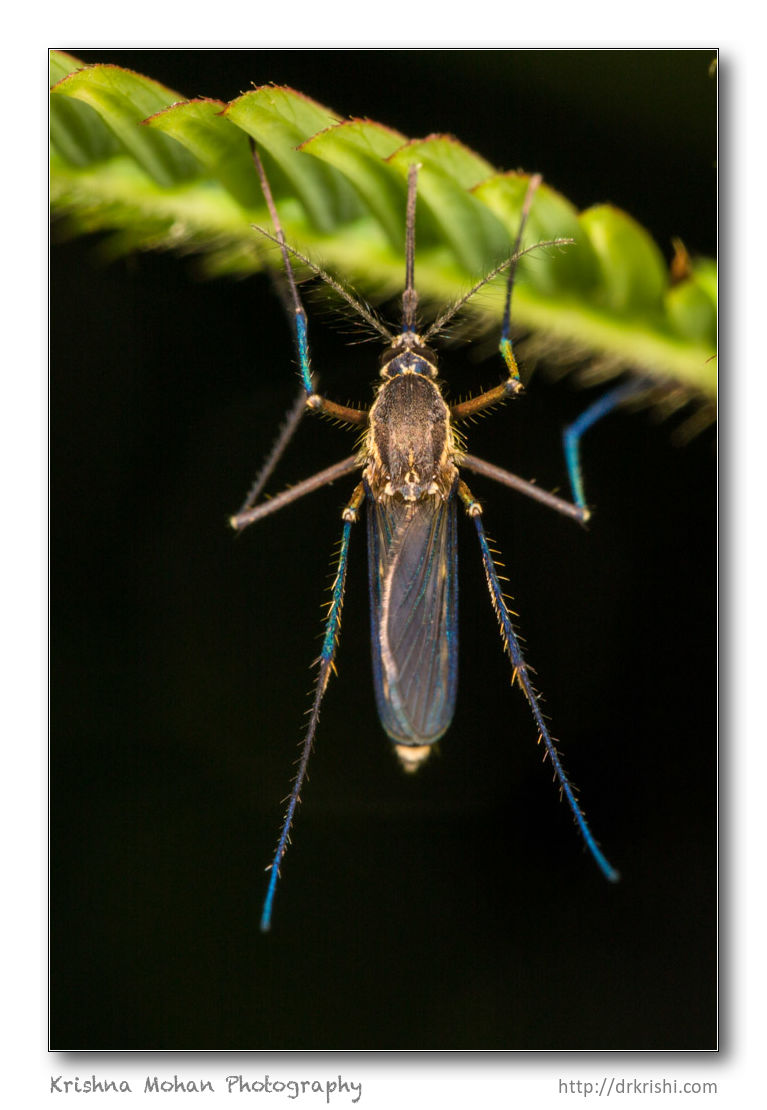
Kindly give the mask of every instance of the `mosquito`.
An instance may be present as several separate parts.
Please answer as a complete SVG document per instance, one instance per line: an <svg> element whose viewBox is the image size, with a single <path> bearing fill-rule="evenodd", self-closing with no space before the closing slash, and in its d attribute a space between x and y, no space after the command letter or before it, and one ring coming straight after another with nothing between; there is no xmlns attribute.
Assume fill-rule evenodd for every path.
<svg viewBox="0 0 767 1110"><path fill-rule="evenodd" d="M342 513L343 528L309 719L269 875L261 922L262 931L270 930L276 888L316 734L321 704L331 675L337 650L352 530L366 504L369 590L375 695L380 720L406 773L418 770L452 722L457 691L458 621L457 508L460 502L475 528L488 589L515 682L525 695L554 775L590 853L606 879L614 883L619 877L597 844L567 775L540 704L501 583L498 565L483 525L482 507L461 475L466 470L497 481L582 524L589 519L581 472L580 441L582 434L634 390L632 383L612 389L564 431L565 453L573 500L566 500L465 451L459 425L524 391L511 341L511 302L518 262L529 251L571 242L559 238L522 248L523 233L541 176L531 175L512 252L421 331L414 271L418 164L408 167L404 287L400 330L394 333L371 309L334 278L287 243L261 159L254 150L254 160L275 232L255 228L280 248L288 289L302 389L243 506L229 521L237 532L317 489L357 471L362 473ZM307 316L299 294L291 258L297 259L345 300L385 341L373 403L367 411L339 404L316 391L310 360ZM432 341L475 294L504 271L507 275L499 349L508 372L502 383L469 399L451 405L443 398ZM256 503L306 410L325 414L362 433L359 451L266 501Z"/></svg>

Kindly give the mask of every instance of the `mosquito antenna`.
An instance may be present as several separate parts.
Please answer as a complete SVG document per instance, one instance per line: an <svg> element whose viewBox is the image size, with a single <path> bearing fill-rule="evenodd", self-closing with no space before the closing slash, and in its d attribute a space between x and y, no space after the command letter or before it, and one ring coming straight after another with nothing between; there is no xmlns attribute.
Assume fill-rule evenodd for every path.
<svg viewBox="0 0 767 1110"><path fill-rule="evenodd" d="M572 238L561 237L548 240L543 240L518 251L516 255L506 258L490 271L469 290L439 315L422 336L424 342L438 334L443 328L479 290L512 265L516 266L517 262L526 255L540 248L566 246L575 242Z"/></svg>
<svg viewBox="0 0 767 1110"><path fill-rule="evenodd" d="M415 331L418 296L414 283L415 229L416 202L418 173L420 168L420 164L410 164L408 172L408 184L406 218L406 278L402 301L403 305L402 330L411 332Z"/></svg>
<svg viewBox="0 0 767 1110"><path fill-rule="evenodd" d="M271 232L257 224L252 225L254 229L279 246L283 257L284 267L289 282L294 303L300 303L295 278L290 262L290 254L298 259L318 277L337 292L364 319L380 334L389 340L394 339L393 335L370 309L345 289L339 282L300 252L286 242L283 229L276 208L269 183L257 149L253 147L253 158L259 177L262 189L275 231Z"/></svg>
<svg viewBox="0 0 767 1110"><path fill-rule="evenodd" d="M309 268L312 273L333 289L365 320L380 334L390 341L394 338L393 334L373 311L361 301L357 299L339 282L314 262L292 245L280 240L278 236L270 232L261 225L254 224L250 225L266 238L278 245Z"/></svg>

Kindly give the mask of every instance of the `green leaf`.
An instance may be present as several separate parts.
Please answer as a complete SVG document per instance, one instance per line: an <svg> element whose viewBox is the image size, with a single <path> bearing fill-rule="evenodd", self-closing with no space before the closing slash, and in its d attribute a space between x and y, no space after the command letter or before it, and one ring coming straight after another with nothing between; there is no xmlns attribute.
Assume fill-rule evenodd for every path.
<svg viewBox="0 0 767 1110"><path fill-rule="evenodd" d="M259 147L265 150L279 167L305 209L308 221L319 231L329 231L361 211L348 184L342 174L298 152L297 147L310 135L337 122L336 117L314 101L291 89L272 86L265 86L236 98L226 107L226 118L253 138Z"/></svg>
<svg viewBox="0 0 767 1110"><path fill-rule="evenodd" d="M174 140L140 126L143 120L182 97L156 82L116 65L96 65L73 71L52 88L53 94L75 98L92 107L142 169L160 185L167 187L196 175L200 165Z"/></svg>
<svg viewBox="0 0 767 1110"><path fill-rule="evenodd" d="M488 268L488 261L497 261L509 251L509 236L498 219L469 191L494 171L490 164L450 136L433 135L422 141L409 143L399 149L390 159L406 176L409 165L417 161L421 166L418 182L418 199L431 215L441 238L453 251L462 270L477 275Z"/></svg>
<svg viewBox="0 0 767 1110"><path fill-rule="evenodd" d="M368 297L388 296L402 288L407 167L419 162L416 281L423 302L450 303L506 255L515 238L529 176L521 173L502 173L451 136L434 135L413 142L380 123L356 118L340 122L337 113L286 87L262 86L227 103L203 98L187 101L158 83L117 66L84 66L67 54L51 52L51 196L54 212L71 232L107 231L107 252L163 247L199 251L209 273L248 273L265 267L270 254L251 224L270 221L251 159L250 140L255 141L264 160L288 241ZM629 369L670 382L692 396L715 398L716 266L709 260L695 260L681 278L673 277L653 237L626 213L604 204L581 212L545 183L534 198L524 243L563 238L574 240L570 246L537 250L521 260L514 298L514 324L532 336L531 343L568 365L587 359L607 375ZM497 325L503 308L502 279L465 306L485 326Z"/></svg>
<svg viewBox="0 0 767 1110"><path fill-rule="evenodd" d="M659 308L668 280L667 270L661 252L648 233L627 214L609 204L591 208L582 213L580 222L586 231L596 254L599 266L598 301L619 314L640 316Z"/></svg>
<svg viewBox="0 0 767 1110"><path fill-rule="evenodd" d="M406 191L402 174L389 163L390 156L407 141L405 137L393 130L371 121L354 119L327 128L301 144L301 153L307 153L338 169L352 184L364 206L375 217L392 247L401 254L404 247L404 231L402 217L402 206Z"/></svg>
<svg viewBox="0 0 767 1110"><path fill-rule="evenodd" d="M51 100L51 136L53 151L73 165L84 167L116 154L120 148L118 142L97 113L85 103L54 96ZM52 86L82 66L76 58L62 52L51 52L49 63L49 81Z"/></svg>
<svg viewBox="0 0 767 1110"><path fill-rule="evenodd" d="M716 330L716 291L711 291L706 270L711 268L703 264L693 270L688 278L671 287L666 294L666 310L670 321L678 334L693 341L704 342Z"/></svg>
<svg viewBox="0 0 767 1110"><path fill-rule="evenodd" d="M224 102L205 98L177 103L156 113L144 121L145 125L171 136L193 154L211 177L219 181L238 203L246 208L259 208L264 202L254 168L247 138L240 129L232 125L223 115L226 106Z"/></svg>
<svg viewBox="0 0 767 1110"><path fill-rule="evenodd" d="M525 274L525 281L542 294L553 295L593 291L597 283L598 265L596 254L573 205L544 183L539 188L526 226L523 245L558 238L573 239L573 244L561 252L529 256L520 262L520 272ZM518 225L530 175L513 172L495 175L480 183L474 190L474 195L500 218L505 228Z"/></svg>

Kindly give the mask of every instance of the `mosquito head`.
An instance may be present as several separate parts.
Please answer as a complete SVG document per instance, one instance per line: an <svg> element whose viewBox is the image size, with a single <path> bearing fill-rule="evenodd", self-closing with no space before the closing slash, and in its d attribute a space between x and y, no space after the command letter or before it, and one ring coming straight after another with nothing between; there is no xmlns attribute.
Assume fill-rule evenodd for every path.
<svg viewBox="0 0 767 1110"><path fill-rule="evenodd" d="M380 355L380 373L382 378L389 379L399 374L408 373L420 374L435 379L438 373L436 355L433 350L425 345L420 335L413 331L404 331L393 339L390 345Z"/></svg>

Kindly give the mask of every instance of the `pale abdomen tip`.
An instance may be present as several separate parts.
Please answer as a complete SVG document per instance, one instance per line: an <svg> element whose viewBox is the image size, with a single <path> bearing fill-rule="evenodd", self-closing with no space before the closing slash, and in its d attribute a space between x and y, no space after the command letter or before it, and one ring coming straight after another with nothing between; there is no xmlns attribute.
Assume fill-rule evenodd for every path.
<svg viewBox="0 0 767 1110"><path fill-rule="evenodd" d="M395 750L403 768L406 772L411 773L417 770L428 757L431 751L431 745L411 745L395 744Z"/></svg>

